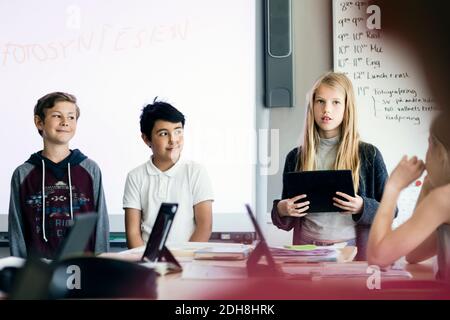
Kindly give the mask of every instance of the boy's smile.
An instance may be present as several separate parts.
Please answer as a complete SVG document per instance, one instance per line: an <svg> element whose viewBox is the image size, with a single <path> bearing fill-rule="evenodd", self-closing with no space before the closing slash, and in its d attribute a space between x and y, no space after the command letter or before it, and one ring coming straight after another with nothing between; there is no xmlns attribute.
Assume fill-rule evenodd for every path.
<svg viewBox="0 0 450 320"><path fill-rule="evenodd" d="M76 105L73 103L65 101L55 102L54 107L46 110L44 121L37 116L35 118L35 123L37 128L42 131L42 135L46 142L58 145L66 145L73 137L76 131L77 124Z"/></svg>

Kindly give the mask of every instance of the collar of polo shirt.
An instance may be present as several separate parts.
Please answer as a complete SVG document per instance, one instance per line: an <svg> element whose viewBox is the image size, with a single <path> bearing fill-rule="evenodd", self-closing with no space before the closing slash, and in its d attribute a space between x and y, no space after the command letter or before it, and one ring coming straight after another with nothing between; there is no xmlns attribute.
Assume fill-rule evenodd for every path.
<svg viewBox="0 0 450 320"><path fill-rule="evenodd" d="M181 156L180 158L171 168L166 171L162 171L154 165L152 159L151 159L148 161L146 166L148 174L151 175L164 175L170 177L174 176L179 166L182 161Z"/></svg>

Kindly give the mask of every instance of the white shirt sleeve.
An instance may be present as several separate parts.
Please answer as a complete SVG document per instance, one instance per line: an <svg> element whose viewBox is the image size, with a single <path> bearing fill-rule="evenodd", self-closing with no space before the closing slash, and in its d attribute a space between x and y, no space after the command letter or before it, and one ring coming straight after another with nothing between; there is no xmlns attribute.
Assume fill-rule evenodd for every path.
<svg viewBox="0 0 450 320"><path fill-rule="evenodd" d="M127 176L124 192L123 201L123 208L131 208L135 209L142 210L139 188L139 183L136 175L133 175L131 171Z"/></svg>
<svg viewBox="0 0 450 320"><path fill-rule="evenodd" d="M193 206L201 202L209 200L214 202L214 197L213 192L212 185L208 174L206 168L200 165L197 165L193 173L192 196L193 202Z"/></svg>

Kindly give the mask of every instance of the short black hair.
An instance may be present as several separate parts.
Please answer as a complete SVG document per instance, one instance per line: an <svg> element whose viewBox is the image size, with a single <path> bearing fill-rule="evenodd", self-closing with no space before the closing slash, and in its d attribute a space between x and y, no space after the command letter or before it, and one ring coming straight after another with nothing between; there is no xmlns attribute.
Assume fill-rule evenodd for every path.
<svg viewBox="0 0 450 320"><path fill-rule="evenodd" d="M181 122L184 129L185 119L183 114L170 104L166 102L161 101L157 101L157 97L153 100L153 104L149 104L145 106L142 110L140 118L140 127L141 133L145 134L148 139L151 140L151 135L154 125L157 120L162 120L167 121L172 123L176 123Z"/></svg>

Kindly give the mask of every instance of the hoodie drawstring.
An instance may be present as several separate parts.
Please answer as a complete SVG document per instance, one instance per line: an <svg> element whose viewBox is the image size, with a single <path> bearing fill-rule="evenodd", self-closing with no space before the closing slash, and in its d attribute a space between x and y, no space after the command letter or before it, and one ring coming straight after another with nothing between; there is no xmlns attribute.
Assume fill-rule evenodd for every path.
<svg viewBox="0 0 450 320"><path fill-rule="evenodd" d="M71 220L73 220L73 214L72 197L72 189L71 176L71 172L70 167L71 169L70 163L69 161L68 166L68 179L69 185L70 203L70 210Z"/></svg>
<svg viewBox="0 0 450 320"><path fill-rule="evenodd" d="M46 238L45 219L45 162L42 158L41 162L42 160L42 221L43 239L46 241L44 242L48 242L48 239Z"/></svg>
<svg viewBox="0 0 450 320"><path fill-rule="evenodd" d="M45 162L42 158L42 171L43 169L42 178L42 222L43 238L45 242L49 242L46 236L45 221L45 215L46 217L45 210ZM67 167L68 173L69 192L70 208L70 212L71 220L73 220L73 205L72 192L71 171L71 167L69 162Z"/></svg>

